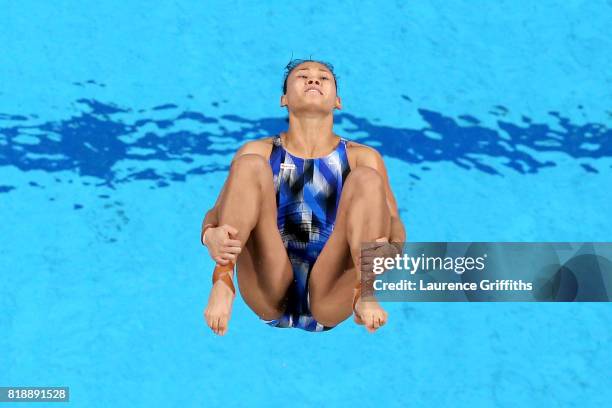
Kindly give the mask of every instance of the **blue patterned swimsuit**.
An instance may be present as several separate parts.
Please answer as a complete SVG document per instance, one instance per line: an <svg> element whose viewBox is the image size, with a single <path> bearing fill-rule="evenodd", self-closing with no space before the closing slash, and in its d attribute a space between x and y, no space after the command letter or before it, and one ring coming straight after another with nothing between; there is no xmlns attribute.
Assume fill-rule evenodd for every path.
<svg viewBox="0 0 612 408"><path fill-rule="evenodd" d="M273 148L269 160L273 173L277 207L277 225L292 265L294 280L289 289L285 314L281 318L264 322L275 327L294 327L309 331L321 331L329 329L316 321L311 314L309 305L308 286L309 275L316 260L333 230L338 206L344 182L350 171L349 163L346 151L346 139L342 138L334 151L323 157L311 159L305 159L292 155L283 148L279 134L273 139Z"/></svg>

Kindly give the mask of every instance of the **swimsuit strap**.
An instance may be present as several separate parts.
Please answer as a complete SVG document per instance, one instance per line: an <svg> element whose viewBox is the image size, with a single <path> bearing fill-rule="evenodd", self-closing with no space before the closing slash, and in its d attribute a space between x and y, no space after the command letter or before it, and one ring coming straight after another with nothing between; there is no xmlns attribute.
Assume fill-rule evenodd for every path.
<svg viewBox="0 0 612 408"><path fill-rule="evenodd" d="M280 163L284 162L286 154L286 152L281 143L280 135L276 135L273 140L273 144L271 152L269 157L269 161L272 167L274 173L275 175Z"/></svg>
<svg viewBox="0 0 612 408"><path fill-rule="evenodd" d="M273 145L276 147L282 147L282 144L280 134L276 134L278 135L275 135L273 141Z"/></svg>
<svg viewBox="0 0 612 408"><path fill-rule="evenodd" d="M280 148L283 152L287 152L286 151L282 145L282 143L280 133L274 136L273 141L273 147L271 155L274 154L275 150L279 149ZM349 140L341 136L340 137L340 141L334 150L335 151L341 149L341 148L346 151L346 144Z"/></svg>

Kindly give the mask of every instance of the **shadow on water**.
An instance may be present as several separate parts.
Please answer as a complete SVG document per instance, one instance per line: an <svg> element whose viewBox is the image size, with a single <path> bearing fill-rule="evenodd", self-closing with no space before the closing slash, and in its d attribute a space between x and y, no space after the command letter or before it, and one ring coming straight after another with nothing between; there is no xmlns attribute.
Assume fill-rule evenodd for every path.
<svg viewBox="0 0 612 408"><path fill-rule="evenodd" d="M159 188L176 181L184 181L188 175L228 169L230 155L245 141L271 135L286 129L286 120L282 118L245 119L236 115L208 116L200 112L185 110L171 103L148 109L134 110L90 99L79 99L77 113L69 118L57 121L42 121L36 116L0 114L0 166L14 166L23 171L38 170L49 172L72 171L81 176L90 176L99 181L94 184L110 186L134 180L153 180ZM472 169L493 175L503 176L504 169L521 173L536 173L546 167L555 167L554 161L538 159L539 152L562 152L576 159L594 159L612 156L612 130L600 123L575 124L557 112L549 113L556 125L554 129L547 124L533 122L530 118L523 116L520 124L502 120L508 109L498 105L490 114L497 116L497 128L485 127L476 117L465 115L453 118L431 110L419 109L418 113L427 125L423 129L397 128L375 124L367 119L344 113L335 114L336 131L350 139L374 146L385 156L420 165L422 170L428 170L427 164L442 161L451 162L464 169ZM586 172L599 172L592 165L581 163ZM12 190L14 186L5 185L0 182L0 193ZM182 165L160 166L160 162L182 162Z"/></svg>

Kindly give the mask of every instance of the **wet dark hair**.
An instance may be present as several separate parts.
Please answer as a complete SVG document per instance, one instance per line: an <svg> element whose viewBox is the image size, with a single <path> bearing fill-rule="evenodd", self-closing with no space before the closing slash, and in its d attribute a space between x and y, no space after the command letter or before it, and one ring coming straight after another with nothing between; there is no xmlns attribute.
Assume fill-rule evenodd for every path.
<svg viewBox="0 0 612 408"><path fill-rule="evenodd" d="M287 78L296 67L303 63L308 62L315 62L323 65L329 69L334 79L336 89L336 93L338 93L338 79L334 71L333 65L330 63L318 60L310 59L291 59L289 63L286 65L285 69L283 85L282 87L283 95L287 93Z"/></svg>

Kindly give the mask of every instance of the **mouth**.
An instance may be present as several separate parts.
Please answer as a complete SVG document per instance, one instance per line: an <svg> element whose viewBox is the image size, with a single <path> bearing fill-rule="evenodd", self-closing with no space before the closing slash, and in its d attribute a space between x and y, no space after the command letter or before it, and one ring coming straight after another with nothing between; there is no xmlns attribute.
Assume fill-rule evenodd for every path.
<svg viewBox="0 0 612 408"><path fill-rule="evenodd" d="M323 95L323 94L319 89L312 87L305 89L305 93L319 93L317 94Z"/></svg>

